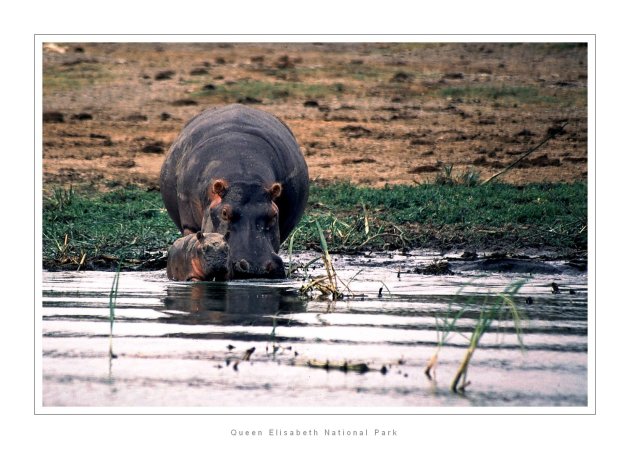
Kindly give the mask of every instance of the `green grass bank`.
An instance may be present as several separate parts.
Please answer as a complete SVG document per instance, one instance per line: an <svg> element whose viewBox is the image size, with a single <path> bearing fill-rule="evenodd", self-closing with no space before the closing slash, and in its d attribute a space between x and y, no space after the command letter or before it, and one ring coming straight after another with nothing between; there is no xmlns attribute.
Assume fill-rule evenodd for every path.
<svg viewBox="0 0 630 449"><path fill-rule="evenodd" d="M331 252L353 253L367 251L409 250L413 249L487 251L513 253L537 251L551 252L561 257L587 252L587 187L585 183L563 184L535 184L520 186L498 183L478 186L425 184L412 186L393 186L380 189L361 187L348 184L312 185L306 213L293 235L293 250L320 250L320 242L316 222L323 228ZM159 192L142 190L132 186L105 193L89 193L58 189L43 200L43 264L45 269L113 269L121 261L123 269L158 269L166 266L165 250L179 235L163 206ZM286 252L289 240L282 245Z"/></svg>

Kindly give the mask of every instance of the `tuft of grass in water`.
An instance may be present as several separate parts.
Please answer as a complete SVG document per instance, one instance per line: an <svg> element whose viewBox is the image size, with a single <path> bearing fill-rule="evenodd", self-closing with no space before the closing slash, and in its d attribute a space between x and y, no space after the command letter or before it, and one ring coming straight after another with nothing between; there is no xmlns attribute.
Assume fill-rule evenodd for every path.
<svg viewBox="0 0 630 449"><path fill-rule="evenodd" d="M350 285L362 270L360 270L356 273L348 280L344 281L337 275L328 249L325 234L330 234L330 230L324 232L318 221L316 224L320 240L322 256L321 257L326 271L326 275L313 278L299 289L302 295L306 295L310 293L314 290L318 290L324 296L331 296L333 301L343 298L346 291L350 297L365 296L363 295L357 295L350 289ZM320 258L316 258L302 267L305 273L305 280L309 279L306 271L308 266ZM380 298L382 295L382 287L378 294ZM389 293L389 288L383 283L382 283ZM339 288L339 284L343 285L343 289Z"/></svg>
<svg viewBox="0 0 630 449"><path fill-rule="evenodd" d="M521 319L513 297L523 285L524 281L518 281L510 286L501 294L492 303L488 304L488 297L484 302L478 320L470 338L470 343L465 355L451 384L451 390L455 392L459 390L463 392L469 383L466 379L469 365L475 350L476 350L482 337L492 326L494 322L501 323L507 315L513 322L517 338L520 346L524 350L524 344L522 336Z"/></svg>
<svg viewBox="0 0 630 449"><path fill-rule="evenodd" d="M436 375L439 353L441 349L448 340L452 332L456 329L456 325L459 320L469 308L471 303L474 301L475 297L469 297L465 302L463 307L460 307L458 311L453 311L453 301L449 302L446 313L441 317L435 316L437 339L437 344L436 351L429 360L425 369L425 374L429 379L433 379ZM458 297L466 286L466 284L460 288L456 294ZM431 376L431 372L433 372L433 377Z"/></svg>
<svg viewBox="0 0 630 449"><path fill-rule="evenodd" d="M117 357L113 352L113 329L115 318L115 311L118 293L120 273L120 263L115 274L109 296L109 320L110 324L109 345L109 356L110 360Z"/></svg>
<svg viewBox="0 0 630 449"><path fill-rule="evenodd" d="M315 289L319 290L322 294L326 296L330 295L334 301L342 297L341 291L339 290L338 283L338 277L335 271L329 252L325 236L320 224L316 221L317 230L319 235L322 253L322 259L327 275L318 277L301 287L300 291L303 295Z"/></svg>
<svg viewBox="0 0 630 449"><path fill-rule="evenodd" d="M288 250L288 266L285 274L287 278L290 278L294 271L294 268L292 264L293 249L293 245L295 238L296 234L299 230L301 228L296 228L291 234L289 239Z"/></svg>
<svg viewBox="0 0 630 449"><path fill-rule="evenodd" d="M456 312L450 303L446 313L441 317L436 316L437 346L435 353L429 360L425 369L425 375L432 380L431 371L434 378L437 367L439 352L453 333L457 331L458 320L475 308L479 307L478 315L473 329L469 336L464 336L469 340L469 345L457 371L451 383L451 391L456 392L463 392L470 383L467 379L468 369L475 351L479 346L481 338L496 325L498 331L507 319L514 324L515 333L521 349L525 348L522 332L521 315L515 302L514 298L526 281L518 280L509 285L500 295L488 295L481 299L481 305L479 306L479 297L470 296ZM458 293L462 292L463 286Z"/></svg>

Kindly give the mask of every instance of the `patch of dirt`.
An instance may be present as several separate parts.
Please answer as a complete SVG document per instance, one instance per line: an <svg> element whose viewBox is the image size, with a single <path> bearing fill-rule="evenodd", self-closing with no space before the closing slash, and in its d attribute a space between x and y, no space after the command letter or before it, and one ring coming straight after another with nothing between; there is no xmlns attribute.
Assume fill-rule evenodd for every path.
<svg viewBox="0 0 630 449"><path fill-rule="evenodd" d="M132 183L156 189L164 154L187 121L206 108L240 101L275 114L289 125L303 149L313 181L346 181L371 186L432 182L444 166L451 166L454 177L468 170L478 171L482 180L507 166L563 122L569 122L563 132L500 179L514 183L573 181L586 179L587 171L587 47L547 44L248 44L75 43L59 44L66 52L43 52L43 163L44 189L49 191L56 186L89 186L101 190Z"/></svg>

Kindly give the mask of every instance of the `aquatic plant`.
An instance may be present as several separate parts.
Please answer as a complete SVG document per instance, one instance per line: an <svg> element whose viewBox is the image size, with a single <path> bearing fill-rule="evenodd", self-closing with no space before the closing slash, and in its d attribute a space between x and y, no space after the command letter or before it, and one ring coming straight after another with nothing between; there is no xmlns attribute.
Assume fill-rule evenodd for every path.
<svg viewBox="0 0 630 449"><path fill-rule="evenodd" d="M338 277L334 268L328 249L328 247L324 233L318 221L315 221L319 235L322 252L322 260L327 273L326 276L320 276L315 278L301 288L300 292L304 294L315 289L319 290L324 295L331 295L334 301L342 296L337 284Z"/></svg>
<svg viewBox="0 0 630 449"><path fill-rule="evenodd" d="M425 375L432 380L431 373L432 371L435 378L439 353L442 347L447 341L450 335L454 330L459 319L468 309L470 304L474 299L474 297L469 297L463 306L457 312L453 312L453 301L449 302L446 314L441 317L435 316L437 336L437 347L435 352L429 360L425 369ZM462 286L458 291L456 295L457 297L461 293L465 286Z"/></svg>
<svg viewBox="0 0 630 449"><path fill-rule="evenodd" d="M286 272L286 278L290 278L293 271L292 262L293 248L293 244L297 230L296 228L291 234L290 239L289 237L288 254L288 259L289 257L288 266Z"/></svg>
<svg viewBox="0 0 630 449"><path fill-rule="evenodd" d="M110 325L109 344L109 356L110 360L117 357L113 352L113 328L115 317L115 311L118 292L120 272L121 265L119 264L113 280L112 286L110 290L109 297L109 321Z"/></svg>
<svg viewBox="0 0 630 449"><path fill-rule="evenodd" d="M512 320L517 339L522 349L525 347L522 334L521 315L514 299L515 296L524 284L526 280L519 280L510 284L504 291L497 295L487 295L482 299L478 317L470 336L462 335L469 341L469 345L457 371L451 383L451 390L463 392L468 385L467 374L469 365L483 335L491 329L496 322L498 331L506 320ZM471 295L457 311L453 311L452 302L448 304L447 313L441 318L436 316L436 327L438 334L437 348L434 354L430 359L425 370L425 375L431 379L431 371L435 377L439 352L450 336L456 329L458 320L474 306L479 303L479 298ZM464 287L457 293L459 294Z"/></svg>
<svg viewBox="0 0 630 449"><path fill-rule="evenodd" d="M451 391L464 391L468 383L466 379L469 364L482 336L492 327L493 322L501 323L508 312L514 324L516 334L520 347L524 348L519 312L513 299L514 294L520 289L525 281L520 281L513 284L495 299L493 303L488 305L488 296L484 301L480 314L475 327L469 339L470 343L465 355L451 384Z"/></svg>

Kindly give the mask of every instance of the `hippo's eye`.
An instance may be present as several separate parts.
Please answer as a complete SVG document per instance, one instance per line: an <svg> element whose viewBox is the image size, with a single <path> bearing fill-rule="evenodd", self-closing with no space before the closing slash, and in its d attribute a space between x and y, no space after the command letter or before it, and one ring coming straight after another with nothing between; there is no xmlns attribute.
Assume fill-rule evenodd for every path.
<svg viewBox="0 0 630 449"><path fill-rule="evenodd" d="M269 231L276 225L277 221L277 213L274 211L264 216L262 220L263 224L263 228L265 231Z"/></svg>
<svg viewBox="0 0 630 449"><path fill-rule="evenodd" d="M272 209L267 216L267 224L268 226L272 226L276 223L278 215L276 211Z"/></svg>
<svg viewBox="0 0 630 449"><path fill-rule="evenodd" d="M222 208L221 213L221 217L222 219L227 221L230 220L232 213L231 215L231 211L229 207L226 206Z"/></svg>

